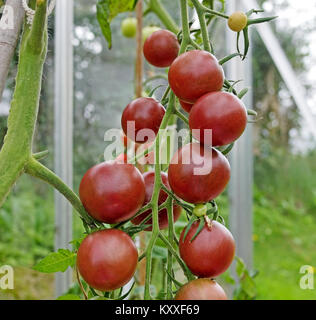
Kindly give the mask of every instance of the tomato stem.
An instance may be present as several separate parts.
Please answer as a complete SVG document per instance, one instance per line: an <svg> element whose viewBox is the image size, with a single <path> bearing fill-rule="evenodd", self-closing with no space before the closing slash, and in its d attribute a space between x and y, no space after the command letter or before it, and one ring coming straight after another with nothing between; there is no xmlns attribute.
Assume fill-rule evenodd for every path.
<svg viewBox="0 0 316 320"><path fill-rule="evenodd" d="M196 10L200 24L201 31L203 40L204 48L206 51L211 52L213 53L213 49L210 43L210 41L207 26L205 18L205 11L203 8L203 7L198 0L191 0Z"/></svg>
<svg viewBox="0 0 316 320"><path fill-rule="evenodd" d="M86 211L81 202L78 196L64 183L58 176L43 165L33 158L31 158L26 165L25 170L26 173L32 176L40 179L46 182L52 186L65 196L65 197L72 205L79 214L82 219L88 224L91 229L95 227L94 221L89 215Z"/></svg>
<svg viewBox="0 0 316 320"><path fill-rule="evenodd" d="M169 242L173 247L174 243L174 226L173 205L173 199L169 196L166 203L168 219L168 240ZM169 249L168 251L167 262L167 269L169 274L171 274L173 269L173 257L172 253ZM167 299L170 300L173 298L172 283L172 279L169 277L167 277Z"/></svg>
<svg viewBox="0 0 316 320"><path fill-rule="evenodd" d="M149 5L146 11L146 12L150 11L156 14L157 16L165 26L167 29L176 34L179 32L179 28L176 23L159 0L150 0Z"/></svg>

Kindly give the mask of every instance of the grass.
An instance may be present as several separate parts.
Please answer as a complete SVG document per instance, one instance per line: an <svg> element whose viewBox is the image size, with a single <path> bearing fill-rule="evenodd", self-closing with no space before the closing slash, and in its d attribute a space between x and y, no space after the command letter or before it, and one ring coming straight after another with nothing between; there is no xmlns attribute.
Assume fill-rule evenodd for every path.
<svg viewBox="0 0 316 320"><path fill-rule="evenodd" d="M316 299L316 290L302 290L298 284L301 276L299 272L301 265L310 265L316 267L316 167L316 155L312 154L305 157L289 155L280 153L266 159L257 159L255 167L254 212L254 268L258 270L259 274L255 279L257 287L257 299ZM53 276L39 274L31 269L34 263L53 250L54 236L53 191L41 183L27 177L22 177L0 212L0 265L7 264L14 266L15 274L15 291L0 291L0 299L45 299L52 298L54 285ZM226 196L220 196L219 204L222 213L226 218L228 211L228 202ZM80 234L81 228L79 219L74 218L74 238ZM156 261L156 271L161 274L161 265ZM137 294L139 290L134 290L135 298L140 298ZM160 257L160 252L156 251L156 257ZM157 282L162 280L157 275Z"/></svg>

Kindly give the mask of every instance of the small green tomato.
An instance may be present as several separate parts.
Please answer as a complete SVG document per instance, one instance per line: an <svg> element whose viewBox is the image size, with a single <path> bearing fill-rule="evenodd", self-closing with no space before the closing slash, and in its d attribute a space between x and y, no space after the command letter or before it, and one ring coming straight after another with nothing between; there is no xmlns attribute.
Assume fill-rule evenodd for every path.
<svg viewBox="0 0 316 320"><path fill-rule="evenodd" d="M242 31L247 25L248 19L245 13L239 11L234 13L229 17L228 22L228 24L229 28L233 31L238 32Z"/></svg>
<svg viewBox="0 0 316 320"><path fill-rule="evenodd" d="M135 37L137 29L137 19L132 17L131 17L123 20L121 25L121 29L123 36L128 37L126 38L131 38Z"/></svg>
<svg viewBox="0 0 316 320"><path fill-rule="evenodd" d="M147 26L143 28L142 32L143 44L149 36L153 33L159 30L160 30L162 29L156 26Z"/></svg>
<svg viewBox="0 0 316 320"><path fill-rule="evenodd" d="M206 215L207 211L207 206L204 204L197 204L193 210L193 214L198 217L202 217Z"/></svg>

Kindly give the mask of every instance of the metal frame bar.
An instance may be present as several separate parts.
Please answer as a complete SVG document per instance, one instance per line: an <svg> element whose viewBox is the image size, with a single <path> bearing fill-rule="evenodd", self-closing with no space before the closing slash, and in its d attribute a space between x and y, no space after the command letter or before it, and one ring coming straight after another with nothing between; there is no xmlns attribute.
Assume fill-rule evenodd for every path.
<svg viewBox="0 0 316 320"><path fill-rule="evenodd" d="M55 157L54 161L56 174L62 178L68 186L72 187L73 181L73 49L72 45L73 23L73 0L57 0L55 18L55 130L54 136L55 138ZM55 191L55 223L56 227L55 242L55 246L56 250L60 248L71 248L69 243L72 239L72 208L68 201L65 200L62 195ZM59 296L68 290L72 282L72 270L70 269L63 273L57 273L55 277L55 290L56 296Z"/></svg>
<svg viewBox="0 0 316 320"><path fill-rule="evenodd" d="M231 178L229 188L230 213L229 220L230 228L236 241L236 255L244 260L248 267L251 268L253 263L252 226L252 200L253 178L253 161L252 138L252 125L250 124L241 138L237 141L230 156L231 170ZM227 63L226 77L231 80L243 79L242 84L237 84L236 88L240 90L239 86L252 88L252 69L251 48L246 60L242 62L241 60L236 58ZM227 49L229 53L235 52L236 34L227 28L226 39ZM235 12L243 9L240 1L231 1L227 3L227 12ZM251 107L253 102L251 89L243 100L246 106Z"/></svg>
<svg viewBox="0 0 316 320"><path fill-rule="evenodd" d="M306 90L301 84L296 75L287 57L278 40L274 34L269 24L265 23L256 25L256 29L264 43L271 57L280 73L282 78L290 92L306 123L311 134L316 138L315 121L315 116L312 111L310 106L306 103ZM259 8L259 6L255 0L242 0L243 4L246 9L255 8Z"/></svg>

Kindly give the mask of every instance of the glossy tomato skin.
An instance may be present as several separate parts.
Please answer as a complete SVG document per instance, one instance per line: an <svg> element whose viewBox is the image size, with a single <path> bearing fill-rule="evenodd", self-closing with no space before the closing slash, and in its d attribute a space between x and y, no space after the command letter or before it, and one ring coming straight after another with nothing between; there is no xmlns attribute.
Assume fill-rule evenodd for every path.
<svg viewBox="0 0 316 320"><path fill-rule="evenodd" d="M194 236L199 226L199 222L195 222L191 227L183 243L183 240L185 229L181 232L179 247L180 255L192 273L199 277L208 278L216 277L225 272L231 264L234 258L235 252L235 242L233 237L229 230L224 226L216 221L212 221L211 229L206 224L197 237L191 242L192 237Z"/></svg>
<svg viewBox="0 0 316 320"><path fill-rule="evenodd" d="M152 98L138 98L127 105L127 106L123 112L121 120L122 128L127 137L135 142L140 143L144 143L153 141L158 132L163 118L165 114L165 109L159 102ZM135 131L130 129L128 133L128 122L134 122L135 126ZM138 136L138 134L146 134L143 137ZM146 136L149 130L150 137Z"/></svg>
<svg viewBox="0 0 316 320"><path fill-rule="evenodd" d="M146 193L144 205L148 204L151 200L153 192L155 179L155 171L150 171L143 174L146 189ZM168 214L166 209L162 209L159 212L158 220L159 218L159 229L166 229L168 226ZM138 225L153 211L149 210L132 220L132 223ZM174 205L173 208L174 221L177 221L181 213L181 207ZM163 204L167 200L168 196L165 192L161 190L159 196L158 205ZM168 181L168 177L165 172L161 172L161 178L164 185L170 190L170 187ZM145 224L152 225L152 218ZM145 230L147 231L151 231L153 227L150 227Z"/></svg>
<svg viewBox="0 0 316 320"><path fill-rule="evenodd" d="M191 110L193 106L193 104L185 102L186 101L179 100L181 106L183 110L184 110L189 113L190 113Z"/></svg>
<svg viewBox="0 0 316 320"><path fill-rule="evenodd" d="M171 188L176 195L187 202L195 204L204 203L214 199L223 192L230 179L230 166L228 161L224 155L215 149L205 148L197 143L191 143L178 150L171 161L168 172L168 179Z"/></svg>
<svg viewBox="0 0 316 320"><path fill-rule="evenodd" d="M88 170L81 181L79 191L80 198L87 212L94 218L99 221L111 224L125 221L132 217L142 206L145 198L145 187L144 180L138 169L131 164L123 164L115 161L101 163Z"/></svg>
<svg viewBox="0 0 316 320"><path fill-rule="evenodd" d="M196 279L191 281L180 288L175 297L175 300L227 300L226 294L222 287L214 280L204 278Z"/></svg>
<svg viewBox="0 0 316 320"><path fill-rule="evenodd" d="M247 112L246 108L240 99L239 99L233 94L225 92L214 92L202 96L194 105L190 112L189 119L189 124L193 134L193 137L199 141L208 145L219 146L227 145L233 142L239 138L245 130L247 123ZM205 139L204 133L205 133L207 129L212 130L212 139Z"/></svg>
<svg viewBox="0 0 316 320"><path fill-rule="evenodd" d="M160 30L151 34L145 41L143 49L144 55L147 61L151 64L157 67L169 67L176 58L177 58L180 47L178 40L175 34L167 30Z"/></svg>
<svg viewBox="0 0 316 320"><path fill-rule="evenodd" d="M138 253L135 245L132 239L124 232L116 229L98 231L87 236L80 245L77 256L77 266L80 273L83 278L89 285L95 289L103 291L111 291L120 288L130 281L134 274L135 273L138 260Z"/></svg>
<svg viewBox="0 0 316 320"><path fill-rule="evenodd" d="M198 50L192 50L181 55L174 61L170 67L168 76L170 87L178 98L183 101L189 103L193 103L202 96L207 93L221 90L224 82L224 74L223 69L214 56L209 52Z"/></svg>

